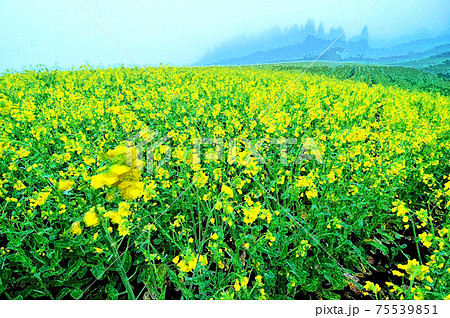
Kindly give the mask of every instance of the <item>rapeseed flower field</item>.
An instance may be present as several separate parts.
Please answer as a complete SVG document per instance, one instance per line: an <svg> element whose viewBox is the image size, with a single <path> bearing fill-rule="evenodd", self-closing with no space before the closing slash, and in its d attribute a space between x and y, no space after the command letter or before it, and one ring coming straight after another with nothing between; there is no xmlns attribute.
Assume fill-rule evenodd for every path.
<svg viewBox="0 0 450 318"><path fill-rule="evenodd" d="M450 299L450 97L435 91L412 90L341 79L309 72L298 78L298 72L269 68L237 67L177 68L173 67L96 69L86 67L69 71L36 70L0 75L0 297L14 299L328 299L349 298L398 299Z"/></svg>

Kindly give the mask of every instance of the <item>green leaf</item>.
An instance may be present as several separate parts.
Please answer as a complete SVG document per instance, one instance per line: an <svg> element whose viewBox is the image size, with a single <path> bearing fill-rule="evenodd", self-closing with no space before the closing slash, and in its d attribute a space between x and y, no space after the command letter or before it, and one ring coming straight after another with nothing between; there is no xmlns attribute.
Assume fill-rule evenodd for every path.
<svg viewBox="0 0 450 318"><path fill-rule="evenodd" d="M83 260L79 259L71 266L69 268L67 272L67 274L70 278L75 272L77 272L79 268L83 265L85 265L85 262Z"/></svg>
<svg viewBox="0 0 450 318"><path fill-rule="evenodd" d="M77 272L77 276L79 279L83 278L87 271L87 266L84 266L80 268Z"/></svg>
<svg viewBox="0 0 450 318"><path fill-rule="evenodd" d="M156 271L157 279L160 284L164 283L167 276L167 272L163 264L160 264L156 266Z"/></svg>
<svg viewBox="0 0 450 318"><path fill-rule="evenodd" d="M109 284L108 286L107 284L106 290L108 297L108 299L113 300L117 300L119 295L119 292L111 285L113 284Z"/></svg>
<svg viewBox="0 0 450 318"><path fill-rule="evenodd" d="M81 298L83 295L83 291L81 289L77 288L78 289L74 289L70 291L70 294L73 298L77 300Z"/></svg>
<svg viewBox="0 0 450 318"><path fill-rule="evenodd" d="M126 274L129 270L132 264L132 260L131 253L128 251L127 251L123 253L123 254L120 258L120 260L124 269L124 270Z"/></svg>
<svg viewBox="0 0 450 318"><path fill-rule="evenodd" d="M91 271L95 278L99 280L101 279L105 272L105 268L102 262L96 266L92 268L91 267Z"/></svg>
<svg viewBox="0 0 450 318"><path fill-rule="evenodd" d="M304 286L305 286L306 291L311 292L316 292L319 287L320 287L321 283L322 282L318 279L308 279Z"/></svg>
<svg viewBox="0 0 450 318"><path fill-rule="evenodd" d="M378 249L386 256L390 255L389 254L389 248L382 244L382 242L375 238L375 239L370 241L366 241L363 243L371 245Z"/></svg>
<svg viewBox="0 0 450 318"><path fill-rule="evenodd" d="M70 291L70 289L66 287L62 289L61 290L58 294L56 298L58 300L60 300L66 296Z"/></svg>

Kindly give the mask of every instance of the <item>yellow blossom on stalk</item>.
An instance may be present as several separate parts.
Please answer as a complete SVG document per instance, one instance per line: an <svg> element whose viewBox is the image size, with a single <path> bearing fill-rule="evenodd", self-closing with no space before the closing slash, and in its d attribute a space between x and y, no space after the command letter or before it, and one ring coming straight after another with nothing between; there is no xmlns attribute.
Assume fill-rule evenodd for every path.
<svg viewBox="0 0 450 318"><path fill-rule="evenodd" d="M214 208L217 210L221 210L222 208L222 202L220 201L218 201Z"/></svg>
<svg viewBox="0 0 450 318"><path fill-rule="evenodd" d="M375 293L375 294L381 291L381 289L379 285L369 281L366 281L366 285L364 287L365 290L371 292ZM363 293L366 295L369 293L365 292Z"/></svg>
<svg viewBox="0 0 450 318"><path fill-rule="evenodd" d="M219 237L217 233L213 233L211 236L211 239L216 240L219 238Z"/></svg>
<svg viewBox="0 0 450 318"><path fill-rule="evenodd" d="M240 282L240 283L242 287L243 288L245 289L246 288L249 281L248 276L247 278L246 276L242 278Z"/></svg>
<svg viewBox="0 0 450 318"><path fill-rule="evenodd" d="M113 149L108 151L106 154L106 157L111 159L117 157L122 156L126 154L127 148L126 146L122 146L120 145Z"/></svg>
<svg viewBox="0 0 450 318"><path fill-rule="evenodd" d="M23 182L19 180L15 183L14 188L19 191L24 189L27 187L22 183Z"/></svg>
<svg viewBox="0 0 450 318"><path fill-rule="evenodd" d="M262 281L262 277L261 275L257 275L255 278L256 282L259 286L262 286L263 285Z"/></svg>
<svg viewBox="0 0 450 318"><path fill-rule="evenodd" d="M97 208L93 207L85 214L84 219L84 221L88 227L92 226L94 227L99 225L100 223L100 221L95 209Z"/></svg>
<svg viewBox="0 0 450 318"><path fill-rule="evenodd" d="M107 211L104 216L110 219L113 224L117 224L121 223L122 219L121 215L116 211Z"/></svg>
<svg viewBox="0 0 450 318"><path fill-rule="evenodd" d="M225 185L222 185L221 192L226 194L228 197L233 198L233 190L229 187Z"/></svg>
<svg viewBox="0 0 450 318"><path fill-rule="evenodd" d="M173 223L175 227L180 227L182 223L183 222L185 221L185 217L182 215L178 216L173 217L175 218L175 219L174 223Z"/></svg>
<svg viewBox="0 0 450 318"><path fill-rule="evenodd" d="M120 237L121 236L125 236L129 234L130 232L130 226L125 222L121 222L123 223L120 223L118 228L119 232Z"/></svg>
<svg viewBox="0 0 450 318"><path fill-rule="evenodd" d="M243 208L244 217L244 221L246 224L250 224L254 222L262 211L260 202L256 202L253 206ZM269 216L270 213L266 213L266 217L268 217L268 219L271 219L271 215Z"/></svg>
<svg viewBox="0 0 450 318"><path fill-rule="evenodd" d="M43 192L39 193L38 197L35 202L37 205L41 206L46 202L48 197L50 194L50 192Z"/></svg>
<svg viewBox="0 0 450 318"><path fill-rule="evenodd" d="M203 266L206 266L208 263L206 256L195 254L190 250L189 250L187 254L188 255L180 255L184 258L181 259L181 261L179 256L177 256L172 260L179 268L182 272L189 272L193 271L196 267L197 263Z"/></svg>
<svg viewBox="0 0 450 318"><path fill-rule="evenodd" d="M71 180L61 180L58 184L58 190L61 191L66 191L74 187L75 182Z"/></svg>
<svg viewBox="0 0 450 318"><path fill-rule="evenodd" d="M393 212L397 212L397 216L402 217L406 215L409 211L405 206L405 203L404 203L400 201L397 201L393 203L394 207L392 210Z"/></svg>
<svg viewBox="0 0 450 318"><path fill-rule="evenodd" d="M100 253L103 252L103 249L95 247L96 248L94 248L96 253Z"/></svg>
<svg viewBox="0 0 450 318"><path fill-rule="evenodd" d="M411 288L411 292L412 292L414 296L414 300L423 300L424 297L422 291L419 287L416 286Z"/></svg>
<svg viewBox="0 0 450 318"><path fill-rule="evenodd" d="M208 178L210 178L202 171L197 171L193 176L193 183L199 188L203 188L206 184L208 182Z"/></svg>
<svg viewBox="0 0 450 318"><path fill-rule="evenodd" d="M272 244L276 239L270 231L267 231L266 236L265 234L265 238L269 240L269 245L273 245Z"/></svg>
<svg viewBox="0 0 450 318"><path fill-rule="evenodd" d="M71 228L71 230L72 234L79 235L82 233L82 229L80 223L80 221L78 221L74 223L73 224Z"/></svg>
<svg viewBox="0 0 450 318"><path fill-rule="evenodd" d="M104 173L96 175L91 179L91 185L94 189L98 189L106 185L110 186L114 184L118 181L118 177L113 174Z"/></svg>
<svg viewBox="0 0 450 318"><path fill-rule="evenodd" d="M414 278L420 281L424 279L425 273L426 275L429 271L429 267L424 265L420 265L418 261L415 259L412 260L408 260L408 262L406 265L398 264L397 267L406 271L410 276L409 278L410 280Z"/></svg>
<svg viewBox="0 0 450 318"><path fill-rule="evenodd" d="M237 278L234 285L234 289L237 291L240 291L241 287L239 283L239 281Z"/></svg>
<svg viewBox="0 0 450 318"><path fill-rule="evenodd" d="M393 270L392 273L393 275L401 277L404 276L404 273L401 272L397 270Z"/></svg>
<svg viewBox="0 0 450 318"><path fill-rule="evenodd" d="M419 234L418 237L420 238L423 245L428 248L431 247L433 238L433 234L424 232L424 233Z"/></svg>
<svg viewBox="0 0 450 318"><path fill-rule="evenodd" d="M121 195L125 200L131 201L138 198L143 196L144 194L144 183L142 182L123 182L118 185Z"/></svg>
<svg viewBox="0 0 450 318"><path fill-rule="evenodd" d="M420 210L416 212L417 218L422 222L421 225L423 227L427 225L428 221L427 211L424 209L420 209Z"/></svg>

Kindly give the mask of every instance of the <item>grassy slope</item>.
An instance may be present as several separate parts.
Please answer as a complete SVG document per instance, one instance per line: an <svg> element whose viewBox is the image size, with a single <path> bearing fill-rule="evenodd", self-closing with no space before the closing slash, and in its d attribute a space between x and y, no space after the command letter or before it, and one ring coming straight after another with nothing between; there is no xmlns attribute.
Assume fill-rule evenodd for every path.
<svg viewBox="0 0 450 318"><path fill-rule="evenodd" d="M347 63L325 62L320 62L316 63L308 69L312 62L300 62L302 63L269 64L265 65L251 66L259 68L268 68L276 70L282 70L302 73L306 70L306 72L311 73L328 75L340 79L351 79L360 82L364 82L371 86L373 85L380 84L387 86L393 86L405 89L432 92L438 92L443 95L450 96L450 81L434 74L418 69L400 66L385 66L366 64Z"/></svg>

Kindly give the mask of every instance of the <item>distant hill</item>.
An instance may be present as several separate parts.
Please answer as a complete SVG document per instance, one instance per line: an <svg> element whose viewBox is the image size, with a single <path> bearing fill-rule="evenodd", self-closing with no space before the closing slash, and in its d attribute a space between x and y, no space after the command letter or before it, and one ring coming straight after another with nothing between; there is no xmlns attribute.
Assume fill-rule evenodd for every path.
<svg viewBox="0 0 450 318"><path fill-rule="evenodd" d="M450 49L447 45L447 51L443 53L435 55L430 56L426 58L409 61L401 63L396 63L399 65L415 68L432 73L450 80Z"/></svg>
<svg viewBox="0 0 450 318"><path fill-rule="evenodd" d="M310 20L303 26L293 26L282 31L278 28L274 28L260 35L253 37L242 37L227 41L206 53L195 65L240 65L314 60L328 48L343 31L341 27L331 29L326 33L321 23L316 31L314 21ZM425 59L433 55L445 54L450 51L450 32L435 38L417 40L399 44L394 46L382 48L375 48L370 46L369 32L367 26L362 29L361 34L347 41L343 35L335 44L321 56L320 60L383 63L402 63L412 60Z"/></svg>

